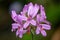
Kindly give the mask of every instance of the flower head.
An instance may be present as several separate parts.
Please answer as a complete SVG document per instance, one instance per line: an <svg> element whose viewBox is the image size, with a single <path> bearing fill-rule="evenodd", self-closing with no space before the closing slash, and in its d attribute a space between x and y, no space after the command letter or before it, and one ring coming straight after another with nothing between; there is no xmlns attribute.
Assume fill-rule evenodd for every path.
<svg viewBox="0 0 60 40"><path fill-rule="evenodd" d="M47 35L45 30L50 30L51 29L50 23L46 20L47 17L46 17L45 10L44 10L44 7L42 5L39 6L39 5L36 4L34 5L32 3L30 3L27 5L24 6L23 10L20 12L20 14L16 14L16 11L12 10L12 13L11 16L14 21L16 22L12 24L12 31L16 31L16 36L19 36L21 38L23 37L23 34L25 34L26 32L29 32L29 33L32 32L30 30L33 30L33 31L36 29L36 34L40 34L41 33L44 36L48 35ZM40 14L37 12L40 11ZM31 25L35 27L31 27ZM34 29L34 30L33 29Z"/></svg>
<svg viewBox="0 0 60 40"><path fill-rule="evenodd" d="M36 33L37 34L39 34L41 32L42 35L45 36L47 35L45 31L46 30L50 30L51 29L51 25L50 27L48 20L47 22L46 17L44 10L44 9L41 5L40 9L41 13L37 15L36 20L37 25L35 26L37 26Z"/></svg>
<svg viewBox="0 0 60 40"><path fill-rule="evenodd" d="M29 26L29 24L31 24L35 26L36 25L36 21L34 20L34 17L36 16L39 9L39 6L37 4L33 5L32 3L30 3L27 5L27 8L26 8L27 9L27 12L25 11L25 9L24 10L23 12L25 11L26 13L24 13L24 15L21 15L19 16L22 20L27 21L24 23L24 26L22 27L27 28ZM25 8L26 6L24 8ZM28 8L28 9L27 8Z"/></svg>
<svg viewBox="0 0 60 40"><path fill-rule="evenodd" d="M12 26L12 31L16 31L16 36L20 36L18 37L22 38L23 34L26 33L26 30L23 30L23 24L21 23L23 23L21 19L18 17L20 15L17 15L15 11L12 11L12 19L17 23L13 23Z"/></svg>

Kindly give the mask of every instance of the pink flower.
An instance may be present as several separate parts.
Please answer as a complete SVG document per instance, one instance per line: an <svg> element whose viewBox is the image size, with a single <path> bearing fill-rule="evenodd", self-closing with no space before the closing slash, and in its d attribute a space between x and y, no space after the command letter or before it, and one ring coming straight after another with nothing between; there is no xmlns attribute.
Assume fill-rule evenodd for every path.
<svg viewBox="0 0 60 40"><path fill-rule="evenodd" d="M39 9L39 6L37 4L34 5L32 3L30 3L24 7L28 6L27 8L24 8L27 9L27 12L24 10L23 12L22 11L23 15L19 15L19 16L21 19L24 20L25 22L23 26L24 28L27 28L29 26L29 24L32 24L32 25L36 26L36 21L34 20L34 18L36 16ZM26 13L23 13L25 11ZM28 8L28 9L27 8Z"/></svg>
<svg viewBox="0 0 60 40"><path fill-rule="evenodd" d="M41 13L37 15L36 21L37 25L35 26L37 26L36 33L37 34L41 33L44 37L45 36L47 35L45 30L50 30L51 29L51 25L50 27L48 20L47 22L46 17L44 9L42 6L42 4L40 7ZM44 23L46 24L42 24L42 22Z"/></svg>
<svg viewBox="0 0 60 40"><path fill-rule="evenodd" d="M23 30L23 23L22 25L23 22L22 21L18 16L15 11L12 11L12 19L17 23L13 23L12 26L12 31L16 31L16 36L20 36L18 37L22 38L23 34L26 33L27 30Z"/></svg>
<svg viewBox="0 0 60 40"><path fill-rule="evenodd" d="M20 13L21 14L15 14L17 13L13 10L12 9L12 13L11 15L12 19L16 22L12 24L12 31L16 31L16 36L19 36L21 39L26 32L30 33L31 27L32 26L30 25L35 26L35 27L32 27L32 30L35 30L36 27L36 32L36 34L40 34L40 33L44 36L46 36L47 35L45 30L50 30L51 28L50 23L45 19L47 18L45 12L44 8L41 4L40 6L36 4L34 5L31 3L27 4L29 5L25 5L23 9ZM40 14L37 12L40 11Z"/></svg>
<svg viewBox="0 0 60 40"><path fill-rule="evenodd" d="M40 21L45 23L50 24L46 19L47 18L45 12L44 8L41 4L40 6L40 15L39 13L40 17Z"/></svg>

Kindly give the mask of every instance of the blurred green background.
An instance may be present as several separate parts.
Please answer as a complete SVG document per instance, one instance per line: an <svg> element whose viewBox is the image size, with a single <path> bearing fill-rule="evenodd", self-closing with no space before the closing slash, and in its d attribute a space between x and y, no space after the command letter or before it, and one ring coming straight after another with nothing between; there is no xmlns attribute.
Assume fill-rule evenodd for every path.
<svg viewBox="0 0 60 40"><path fill-rule="evenodd" d="M39 35L39 36L38 35L35 35L33 36L33 40L53 40L51 39L54 34L54 33L58 28L60 29L60 0L0 0L0 40L32 40L32 35L30 34L30 35L25 34L22 39L18 38L18 37L16 37L15 32L11 32L11 25L13 22L12 18L11 18L11 13L10 12L12 9L15 9L17 11L17 13L19 13L19 11L21 11L24 5L27 4L27 3L32 2L32 3L36 3L39 4L39 5L42 4L44 7L45 8L45 11L47 16L47 20L51 22L51 30L50 31L47 31L47 36L46 37L44 37L42 35ZM14 6L19 6L19 8L16 7L14 8ZM18 3L15 5L15 3ZM13 6L14 5L14 6ZM15 8L16 8L16 9ZM59 30L60 31L60 30Z"/></svg>

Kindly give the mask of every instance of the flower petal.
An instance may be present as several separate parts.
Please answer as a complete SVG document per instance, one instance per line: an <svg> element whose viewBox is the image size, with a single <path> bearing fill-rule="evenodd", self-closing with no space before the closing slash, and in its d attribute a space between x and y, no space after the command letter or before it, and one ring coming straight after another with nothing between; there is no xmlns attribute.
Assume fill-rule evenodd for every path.
<svg viewBox="0 0 60 40"><path fill-rule="evenodd" d="M39 7L36 3L35 6L33 8L33 14L32 18L36 16L39 9Z"/></svg>
<svg viewBox="0 0 60 40"><path fill-rule="evenodd" d="M28 16L32 16L33 10L33 4L31 3L27 4L29 5L28 10Z"/></svg>
<svg viewBox="0 0 60 40"><path fill-rule="evenodd" d="M21 15L26 15L26 14L28 10L28 5L25 5L22 12L21 11Z"/></svg>
<svg viewBox="0 0 60 40"><path fill-rule="evenodd" d="M39 34L40 33L40 29L41 28L37 27L36 32L36 34Z"/></svg>
<svg viewBox="0 0 60 40"><path fill-rule="evenodd" d="M45 30L50 30L51 28L51 26L46 24L42 24L42 28L47 29Z"/></svg>
<svg viewBox="0 0 60 40"><path fill-rule="evenodd" d="M44 12L44 8L41 4L40 6L41 16L45 19L46 19L45 10Z"/></svg>
<svg viewBox="0 0 60 40"><path fill-rule="evenodd" d="M31 20L30 23L35 26L36 26L36 21L35 20Z"/></svg>
<svg viewBox="0 0 60 40"><path fill-rule="evenodd" d="M40 18L40 22L43 22L45 20L41 15Z"/></svg>
<svg viewBox="0 0 60 40"><path fill-rule="evenodd" d="M39 24L40 21L40 14L38 14L36 19Z"/></svg>
<svg viewBox="0 0 60 40"><path fill-rule="evenodd" d="M28 27L30 22L28 21L24 23L23 28L27 28Z"/></svg>
<svg viewBox="0 0 60 40"><path fill-rule="evenodd" d="M20 31L19 36L21 39L23 37L23 33L24 32Z"/></svg>
<svg viewBox="0 0 60 40"><path fill-rule="evenodd" d="M47 35L45 31L46 30L41 30L41 34L44 36L48 36Z"/></svg>
<svg viewBox="0 0 60 40"><path fill-rule="evenodd" d="M22 20L26 21L27 19L27 17L22 15L18 15L18 17L21 21Z"/></svg>
<svg viewBox="0 0 60 40"><path fill-rule="evenodd" d="M25 14L28 10L28 5L25 5L23 9L23 11Z"/></svg>
<svg viewBox="0 0 60 40"><path fill-rule="evenodd" d="M12 19L15 21L17 21L17 15L15 11L13 9L12 14Z"/></svg>
<svg viewBox="0 0 60 40"><path fill-rule="evenodd" d="M21 26L19 24L15 23L13 23L12 26L12 31L13 31L19 27L17 26Z"/></svg>
<svg viewBox="0 0 60 40"><path fill-rule="evenodd" d="M16 36L20 35L19 34L18 29L16 32Z"/></svg>
<svg viewBox="0 0 60 40"><path fill-rule="evenodd" d="M50 22L46 20L43 21L43 22L49 25L50 25Z"/></svg>

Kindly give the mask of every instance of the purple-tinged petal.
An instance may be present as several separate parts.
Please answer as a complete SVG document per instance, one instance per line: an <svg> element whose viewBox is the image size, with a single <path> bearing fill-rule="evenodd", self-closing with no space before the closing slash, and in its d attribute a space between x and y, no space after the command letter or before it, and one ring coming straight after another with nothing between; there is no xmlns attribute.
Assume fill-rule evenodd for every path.
<svg viewBox="0 0 60 40"><path fill-rule="evenodd" d="M36 34L39 34L40 33L40 29L41 28L37 27L36 32Z"/></svg>
<svg viewBox="0 0 60 40"><path fill-rule="evenodd" d="M20 33L21 31L23 35L25 32L26 34L27 30L23 30L23 28L20 28Z"/></svg>
<svg viewBox="0 0 60 40"><path fill-rule="evenodd" d="M23 30L23 34L25 34L27 31L28 30Z"/></svg>
<svg viewBox="0 0 60 40"><path fill-rule="evenodd" d="M12 29L14 29L14 30L18 28L18 26L21 26L19 24L15 23L12 24Z"/></svg>
<svg viewBox="0 0 60 40"><path fill-rule="evenodd" d="M28 5L25 5L22 12L20 12L20 14L25 16L28 10Z"/></svg>
<svg viewBox="0 0 60 40"><path fill-rule="evenodd" d="M39 15L41 14L38 14L36 19L37 19L38 24L40 22L42 22L46 20Z"/></svg>
<svg viewBox="0 0 60 40"><path fill-rule="evenodd" d="M28 10L28 5L25 5L23 9L23 11L25 14Z"/></svg>
<svg viewBox="0 0 60 40"><path fill-rule="evenodd" d="M17 30L16 32L16 36L18 36L19 35L19 31Z"/></svg>
<svg viewBox="0 0 60 40"><path fill-rule="evenodd" d="M12 14L13 15L11 15L13 20L16 21L17 21L17 15L15 11L13 9Z"/></svg>
<svg viewBox="0 0 60 40"><path fill-rule="evenodd" d="M23 36L23 31L20 31L19 36L21 39Z"/></svg>
<svg viewBox="0 0 60 40"><path fill-rule="evenodd" d="M43 6L41 5L40 4L40 9L41 13L40 13L42 17L42 18L46 19L45 11Z"/></svg>
<svg viewBox="0 0 60 40"><path fill-rule="evenodd" d="M22 38L23 34L23 30L24 32L23 28L20 28L19 33L19 37Z"/></svg>
<svg viewBox="0 0 60 40"><path fill-rule="evenodd" d="M23 32L23 28L21 27L19 31Z"/></svg>
<svg viewBox="0 0 60 40"><path fill-rule="evenodd" d="M36 18L37 23L41 22L40 21L40 14L38 14Z"/></svg>
<svg viewBox="0 0 60 40"><path fill-rule="evenodd" d="M40 22L43 22L45 20L41 15L40 18Z"/></svg>
<svg viewBox="0 0 60 40"><path fill-rule="evenodd" d="M33 13L32 18L36 16L39 9L39 7L36 3L35 6L33 8Z"/></svg>
<svg viewBox="0 0 60 40"><path fill-rule="evenodd" d="M45 31L46 30L41 30L41 34L44 36L48 36L47 35Z"/></svg>
<svg viewBox="0 0 60 40"><path fill-rule="evenodd" d="M33 4L31 3L27 4L29 5L28 10L28 16L31 16L33 13Z"/></svg>
<svg viewBox="0 0 60 40"><path fill-rule="evenodd" d="M49 25L50 25L50 22L46 20L43 21L43 22Z"/></svg>
<svg viewBox="0 0 60 40"><path fill-rule="evenodd" d="M28 21L24 23L23 28L27 28L29 26L30 22Z"/></svg>
<svg viewBox="0 0 60 40"><path fill-rule="evenodd" d="M36 21L35 20L31 20L30 23L35 26L36 26Z"/></svg>
<svg viewBox="0 0 60 40"><path fill-rule="evenodd" d="M50 30L51 28L51 26L46 24L41 24L43 29Z"/></svg>
<svg viewBox="0 0 60 40"><path fill-rule="evenodd" d="M27 18L27 17L22 15L18 15L18 18L21 20L25 20L26 22Z"/></svg>

